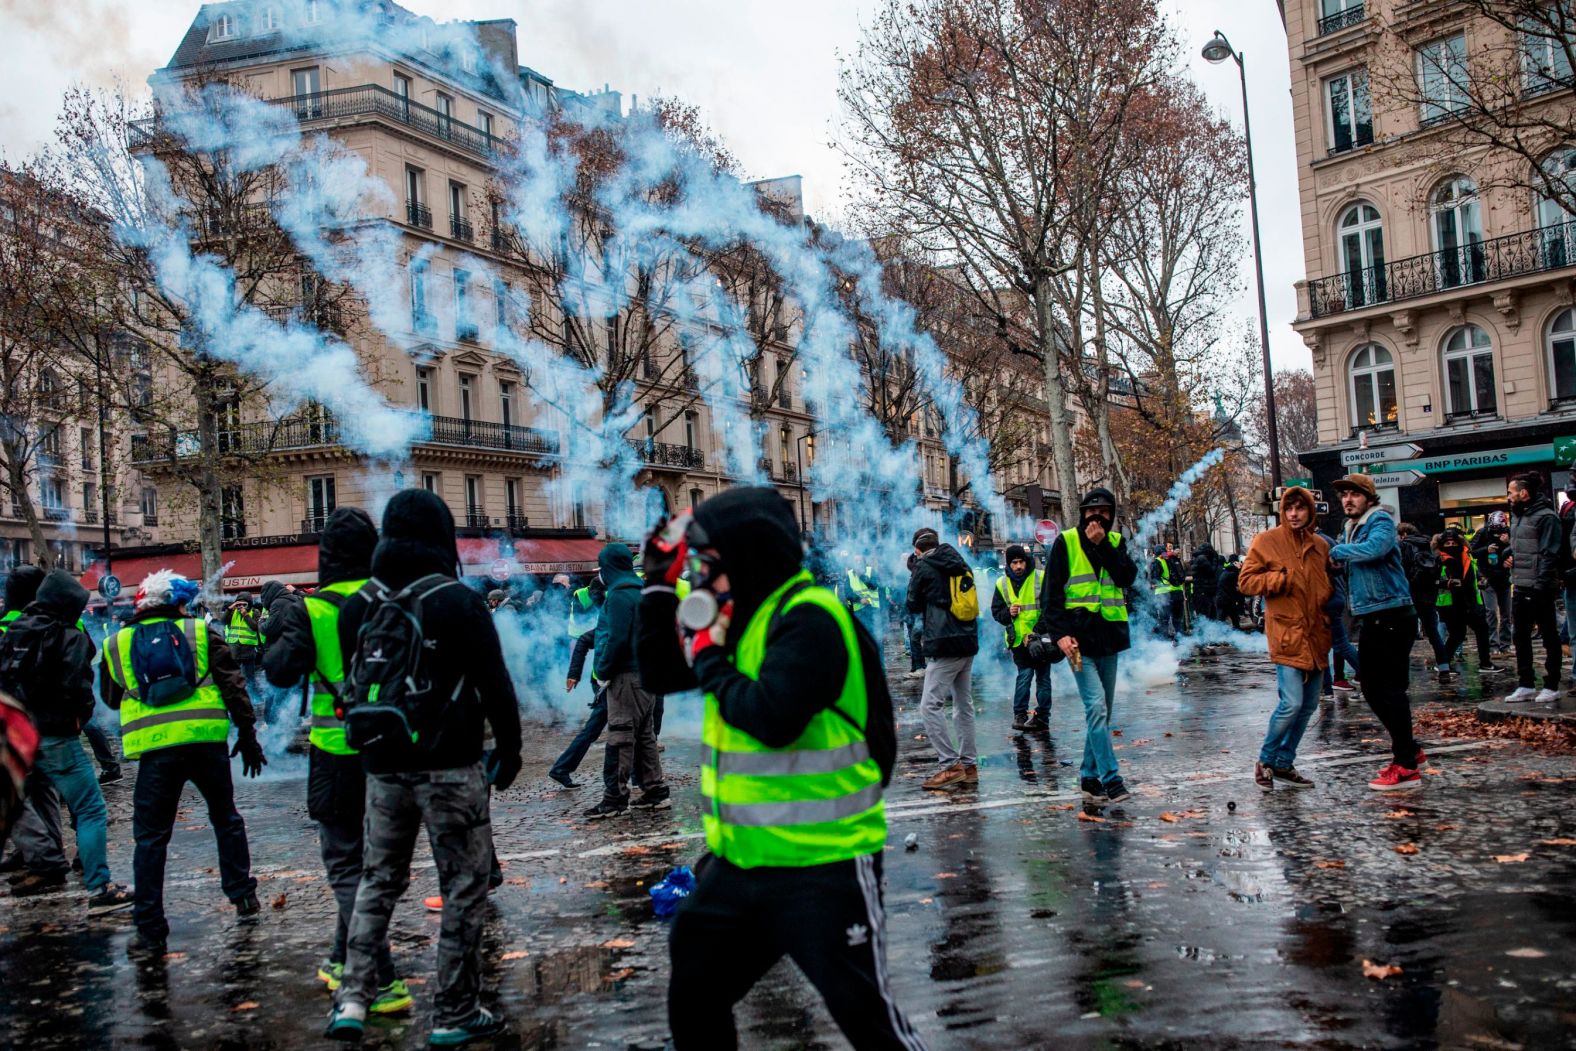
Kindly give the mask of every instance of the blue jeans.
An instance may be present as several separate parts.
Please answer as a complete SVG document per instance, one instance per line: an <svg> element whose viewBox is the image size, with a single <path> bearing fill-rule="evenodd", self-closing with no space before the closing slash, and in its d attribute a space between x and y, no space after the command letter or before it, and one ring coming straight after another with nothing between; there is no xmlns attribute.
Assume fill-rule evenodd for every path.
<svg viewBox="0 0 1576 1051"><path fill-rule="evenodd" d="M1312 715L1317 709L1321 693L1322 674L1283 665L1276 665L1279 701L1270 719L1268 731L1262 745L1259 760L1264 765L1279 769L1294 767L1296 751Z"/></svg>
<svg viewBox="0 0 1576 1051"><path fill-rule="evenodd" d="M1015 718L1022 718L1029 713L1029 697L1031 682L1035 685L1035 709L1042 719L1048 717L1052 702L1052 690L1049 665L1036 666L1017 668L1013 698L1013 711Z"/></svg>
<svg viewBox="0 0 1576 1051"><path fill-rule="evenodd" d="M1118 654L1099 657L1083 657L1081 670L1074 672L1086 718L1086 737L1080 773L1081 778L1094 778L1107 785L1120 780L1117 761L1111 742L1109 722L1115 691L1118 666Z"/></svg>
<svg viewBox="0 0 1576 1051"><path fill-rule="evenodd" d="M78 736L69 737L47 736L41 739L35 767L50 780L67 804L76 826L77 848L83 864L83 880L89 891L96 893L111 881L107 857L107 811L97 779Z"/></svg>
<svg viewBox="0 0 1576 1051"><path fill-rule="evenodd" d="M1349 664L1351 675L1360 677L1360 666L1357 648L1351 641L1343 616L1339 613L1329 618L1334 659L1322 674L1321 680L1326 686L1331 685L1336 678L1346 679L1343 666Z"/></svg>
<svg viewBox="0 0 1576 1051"><path fill-rule="evenodd" d="M600 737L607 725L606 689L598 689L590 706L591 713L576 736L550 769L550 776L569 776L578 768L592 744Z"/></svg>

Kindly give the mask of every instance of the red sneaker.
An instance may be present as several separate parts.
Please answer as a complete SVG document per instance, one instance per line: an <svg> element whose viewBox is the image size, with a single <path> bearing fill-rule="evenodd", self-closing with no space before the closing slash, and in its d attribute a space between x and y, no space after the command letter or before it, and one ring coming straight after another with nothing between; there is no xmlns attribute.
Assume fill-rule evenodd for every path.
<svg viewBox="0 0 1576 1051"><path fill-rule="evenodd" d="M1335 681L1331 684L1333 689L1345 692L1355 692L1355 686L1348 680L1343 678Z"/></svg>
<svg viewBox="0 0 1576 1051"><path fill-rule="evenodd" d="M1377 777L1369 782L1369 787L1374 790L1385 791L1421 787L1422 777L1418 770L1403 767L1393 763L1384 768Z"/></svg>

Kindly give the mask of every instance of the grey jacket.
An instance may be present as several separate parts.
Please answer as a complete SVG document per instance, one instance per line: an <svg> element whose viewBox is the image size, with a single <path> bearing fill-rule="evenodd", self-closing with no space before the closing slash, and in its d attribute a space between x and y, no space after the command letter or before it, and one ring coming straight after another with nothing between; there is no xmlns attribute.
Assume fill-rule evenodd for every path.
<svg viewBox="0 0 1576 1051"><path fill-rule="evenodd" d="M1548 498L1539 496L1526 505L1520 505L1512 513L1511 528L1511 549L1514 559L1511 571L1512 583L1516 588L1552 592L1558 588L1562 533L1559 520Z"/></svg>

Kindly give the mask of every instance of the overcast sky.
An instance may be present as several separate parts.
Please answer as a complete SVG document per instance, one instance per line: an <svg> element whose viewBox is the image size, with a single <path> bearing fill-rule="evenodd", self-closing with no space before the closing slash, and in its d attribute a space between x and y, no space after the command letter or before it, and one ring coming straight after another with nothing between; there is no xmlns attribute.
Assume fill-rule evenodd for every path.
<svg viewBox="0 0 1576 1051"><path fill-rule="evenodd" d="M567 87L583 90L608 84L627 95L677 95L699 105L753 178L801 174L811 214L832 217L840 211L845 173L832 143L839 119L836 89L839 57L853 52L869 0L554 0L403 0L405 7L438 19L511 17L519 23L520 60ZM1247 57L1265 256L1265 275L1272 351L1276 368L1310 367L1309 353L1289 325L1296 311L1293 284L1303 272L1286 41L1274 0L1156 0L1185 43L1189 74L1234 121L1241 121L1241 96L1234 65L1210 66L1197 52L1218 26ZM6 35L6 61L0 64L0 150L16 160L47 140L62 90L74 80L107 85L119 78L140 89L149 73L167 61L200 5L184 0L0 0L0 24ZM1251 255L1243 260L1244 293L1233 310L1248 322L1255 318Z"/></svg>

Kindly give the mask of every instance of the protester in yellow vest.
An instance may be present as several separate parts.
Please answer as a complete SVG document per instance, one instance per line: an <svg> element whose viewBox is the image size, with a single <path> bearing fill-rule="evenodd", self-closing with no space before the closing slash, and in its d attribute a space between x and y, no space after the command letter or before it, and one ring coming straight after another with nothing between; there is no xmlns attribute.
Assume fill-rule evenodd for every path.
<svg viewBox="0 0 1576 1051"><path fill-rule="evenodd" d="M136 592L135 613L127 625L104 640L100 692L107 706L120 712L123 750L127 758L140 760L133 797L134 883L133 919L138 933L131 947L135 955L162 956L170 930L163 907L163 882L167 852L184 786L190 781L203 796L218 845L221 886L241 918L256 916L259 911L244 821L235 806L229 758L240 753L245 775L256 778L266 762L255 732L255 717L240 670L220 632L187 615L186 605L198 595L198 585L166 569L147 576ZM227 747L232 722L239 737L233 751Z"/></svg>
<svg viewBox="0 0 1576 1051"><path fill-rule="evenodd" d="M1011 653L1016 671L1013 699L1013 729L1017 732L1047 732L1052 696L1050 661L1033 659L1026 644L1039 620L1039 595L1044 573L1035 567L1032 554L1022 545L1012 544L1005 549L1007 572L997 579L993 591L991 611L994 619L1004 627L1004 643ZM1035 687L1035 707L1031 715L1029 708L1030 685Z"/></svg>
<svg viewBox="0 0 1576 1051"><path fill-rule="evenodd" d="M263 588L269 612L262 666L269 683L285 690L307 680L310 700L307 799L308 814L318 825L321 858L338 907L333 943L328 958L317 967L317 977L332 991L339 988L343 975L349 928L362 871L365 777L360 756L346 744L344 726L336 708L346 669L338 629L340 609L349 603L366 601L357 595L371 574L371 558L378 539L375 522L360 508L340 507L330 514L320 533L317 591L307 595ZM413 1001L405 982L397 976L386 938L376 955L378 993L368 1010L379 1015L408 1011Z"/></svg>
<svg viewBox="0 0 1576 1051"><path fill-rule="evenodd" d="M651 536L645 552L647 581L640 612L639 664L646 688L671 694L698 686L705 692L701 781L707 853L698 864L698 886L679 908L671 937L669 1020L675 1049L721 1051L738 1046L732 1007L779 958L790 955L821 994L833 1018L854 1048L923 1048L923 1042L893 1000L887 978L880 864L887 833L882 791L895 750L889 698L875 644L831 590L815 585L803 566L798 524L790 506L773 488L736 488L719 494ZM685 564L698 590L686 602L686 617L708 608L718 613L710 627L690 632L682 645L675 630L676 583Z"/></svg>
<svg viewBox="0 0 1576 1051"><path fill-rule="evenodd" d="M1048 552L1041 597L1041 631L1055 640L1061 657L1069 658L1085 712L1086 736L1079 782L1085 799L1095 804L1124 801L1131 794L1121 778L1111 740L1109 721L1115 695L1119 654L1130 646L1125 590L1135 582L1138 570L1120 533L1114 531L1116 507L1114 495L1107 489L1097 487L1085 495L1079 507L1079 527L1062 531Z"/></svg>

